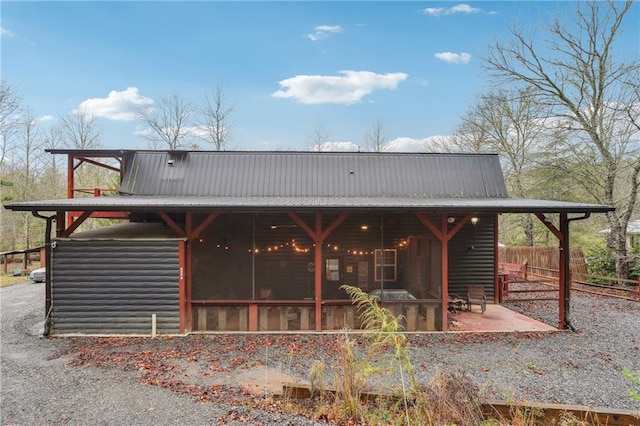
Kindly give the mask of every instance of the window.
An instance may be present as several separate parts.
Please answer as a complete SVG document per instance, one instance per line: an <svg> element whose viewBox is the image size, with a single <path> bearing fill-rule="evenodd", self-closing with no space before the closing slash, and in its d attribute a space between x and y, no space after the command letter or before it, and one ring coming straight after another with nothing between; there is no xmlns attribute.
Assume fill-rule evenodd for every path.
<svg viewBox="0 0 640 426"><path fill-rule="evenodd" d="M339 281L340 279L339 266L339 259L326 259L326 279L330 281Z"/></svg>
<svg viewBox="0 0 640 426"><path fill-rule="evenodd" d="M381 281L382 279L385 281L396 281L397 249L375 249L374 253L375 269L375 281Z"/></svg>

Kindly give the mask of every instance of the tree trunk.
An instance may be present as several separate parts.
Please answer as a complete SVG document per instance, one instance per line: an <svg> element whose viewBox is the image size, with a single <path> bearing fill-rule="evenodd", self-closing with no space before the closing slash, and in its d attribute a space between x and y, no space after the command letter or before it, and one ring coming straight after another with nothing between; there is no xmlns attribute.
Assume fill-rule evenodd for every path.
<svg viewBox="0 0 640 426"><path fill-rule="evenodd" d="M533 219L531 214L524 214L521 219L521 223L525 236L526 240L525 241L525 245L531 247L534 245Z"/></svg>
<svg viewBox="0 0 640 426"><path fill-rule="evenodd" d="M607 241L608 245L614 252L615 258L616 276L620 279L625 279L629 278L629 260L627 255L626 234L626 229L622 228L622 224L618 223L610 227L610 232ZM618 284L622 284L620 281Z"/></svg>

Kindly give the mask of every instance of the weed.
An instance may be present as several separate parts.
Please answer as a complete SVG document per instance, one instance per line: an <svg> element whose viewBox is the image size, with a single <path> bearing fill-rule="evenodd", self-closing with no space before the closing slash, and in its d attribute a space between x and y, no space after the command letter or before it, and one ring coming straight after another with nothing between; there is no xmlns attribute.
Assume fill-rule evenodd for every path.
<svg viewBox="0 0 640 426"><path fill-rule="evenodd" d="M634 372L625 367L623 371L624 376L634 385L640 389L640 370ZM640 401L640 393L635 389L629 389L629 396L636 401Z"/></svg>

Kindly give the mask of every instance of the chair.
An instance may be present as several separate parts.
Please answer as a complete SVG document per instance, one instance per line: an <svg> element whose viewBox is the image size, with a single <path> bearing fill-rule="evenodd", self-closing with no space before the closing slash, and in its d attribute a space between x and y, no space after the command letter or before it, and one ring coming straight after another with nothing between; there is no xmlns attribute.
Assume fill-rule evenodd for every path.
<svg viewBox="0 0 640 426"><path fill-rule="evenodd" d="M472 304L480 305L482 314L486 309L486 297L483 286L475 285L468 286L467 299L467 307L470 312Z"/></svg>

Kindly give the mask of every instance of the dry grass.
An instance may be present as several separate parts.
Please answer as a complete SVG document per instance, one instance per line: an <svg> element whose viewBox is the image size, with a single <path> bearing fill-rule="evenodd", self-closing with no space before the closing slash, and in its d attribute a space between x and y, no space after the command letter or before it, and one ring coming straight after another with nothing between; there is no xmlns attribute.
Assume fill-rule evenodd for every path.
<svg viewBox="0 0 640 426"><path fill-rule="evenodd" d="M1 274L0 277L0 288L16 284L27 281L29 278L26 276L14 276L10 274L4 275L6 274Z"/></svg>
<svg viewBox="0 0 640 426"><path fill-rule="evenodd" d="M10 262L7 266L8 274L0 273L0 287L5 287L30 280L29 279L28 275L13 276L12 271L15 269L23 269L23 262ZM40 262L36 261L30 264L29 267L30 270L40 268ZM4 269L4 264L0 266Z"/></svg>

